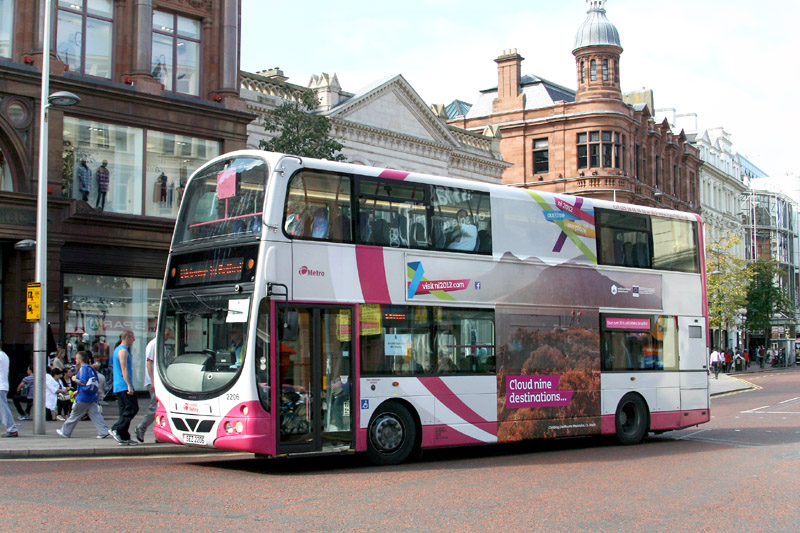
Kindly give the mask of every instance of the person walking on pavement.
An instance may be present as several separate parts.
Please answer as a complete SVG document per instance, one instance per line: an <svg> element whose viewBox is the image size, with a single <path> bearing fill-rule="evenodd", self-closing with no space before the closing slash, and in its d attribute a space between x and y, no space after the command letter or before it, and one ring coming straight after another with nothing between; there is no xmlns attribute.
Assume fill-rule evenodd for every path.
<svg viewBox="0 0 800 533"><path fill-rule="evenodd" d="M18 437L18 429L15 423L13 415L10 410L8 405L7 398L9 387L9 382L8 380L10 361L7 355L2 349L2 345L0 345L0 422L5 427L6 431L1 437L9 438Z"/></svg>
<svg viewBox="0 0 800 533"><path fill-rule="evenodd" d="M71 379L77 388L77 392L71 413L61 428L56 430L57 434L65 438L70 437L76 424L86 413L98 431L97 439L102 439L109 436L109 430L104 419L97 406L98 396L98 374L88 363L88 353L79 350L76 354L77 373Z"/></svg>
<svg viewBox="0 0 800 533"><path fill-rule="evenodd" d="M142 420L134 431L136 438L140 443L144 443L144 435L149 425L153 423L158 404L153 385L152 379L154 368L154 362L157 346L157 337L154 337L147 345L145 351L146 360L145 369L145 385L148 389L150 400L147 410ZM172 336L172 330L167 326L164 332L164 342L168 341Z"/></svg>
<svg viewBox="0 0 800 533"><path fill-rule="evenodd" d="M720 371L721 361L721 355L715 346L710 356L710 363L713 368L715 379L717 379Z"/></svg>
<svg viewBox="0 0 800 533"><path fill-rule="evenodd" d="M132 357L130 350L135 340L134 332L126 328L122 333L120 345L115 349L112 357L113 377L113 389L117 399L119 410L119 418L109 431L113 438L121 445L137 445L136 441L131 440L129 431L130 423L138 412L139 408L132 382Z"/></svg>

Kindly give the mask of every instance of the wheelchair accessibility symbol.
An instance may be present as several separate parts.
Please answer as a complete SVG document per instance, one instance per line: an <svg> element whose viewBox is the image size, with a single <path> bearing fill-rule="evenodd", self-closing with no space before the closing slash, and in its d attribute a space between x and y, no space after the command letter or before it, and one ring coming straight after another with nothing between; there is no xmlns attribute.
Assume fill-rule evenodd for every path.
<svg viewBox="0 0 800 533"><path fill-rule="evenodd" d="M361 409L364 410L368 410L369 408L369 400L367 399L362 399L361 402Z"/></svg>

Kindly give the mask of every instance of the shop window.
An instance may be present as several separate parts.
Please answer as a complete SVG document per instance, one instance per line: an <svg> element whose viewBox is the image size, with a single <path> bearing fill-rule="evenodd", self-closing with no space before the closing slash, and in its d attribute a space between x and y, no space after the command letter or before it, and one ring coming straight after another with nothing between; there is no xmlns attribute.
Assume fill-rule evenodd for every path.
<svg viewBox="0 0 800 533"><path fill-rule="evenodd" d="M495 340L494 317L493 311L444 308L444 307L401 306L366 304L360 307L361 365L362 375L417 375L486 374L495 372Z"/></svg>
<svg viewBox="0 0 800 533"><path fill-rule="evenodd" d="M154 10L153 14L152 71L153 77L162 84L167 91L193 95L199 95L200 65L200 46L201 28L200 21L175 14Z"/></svg>
<svg viewBox="0 0 800 533"><path fill-rule="evenodd" d="M678 370L678 337L676 317L668 316L614 315L601 315L602 333L602 371L649 371Z"/></svg>
<svg viewBox="0 0 800 533"><path fill-rule="evenodd" d="M14 23L14 0L0 0L0 57L9 58L12 56L13 33Z"/></svg>
<svg viewBox="0 0 800 533"><path fill-rule="evenodd" d="M349 176L309 170L303 170L296 174L290 182L284 218L284 230L288 236L296 238L342 242L352 242L351 187L351 180Z"/></svg>
<svg viewBox="0 0 800 533"><path fill-rule="evenodd" d="M162 285L162 280L142 278L77 274L63 274L63 292L64 319L62 344L66 349L69 360L73 362L75 353L80 350L88 350L102 366L106 366L117 342L125 329L131 329L135 335L134 353L143 353L145 345L154 337ZM144 357L133 357L133 387L141 390L144 385Z"/></svg>
<svg viewBox="0 0 800 533"><path fill-rule="evenodd" d="M202 165L208 157L217 157L219 150L218 142L152 131L146 131L147 140L145 144L145 131L137 128L85 120L66 116L64 120L62 195L67 198L87 201L91 206L107 212L175 218L186 182L191 173ZM148 164L144 167L145 156Z"/></svg>
<svg viewBox="0 0 800 533"><path fill-rule="evenodd" d="M533 157L534 161L534 174L545 174L549 172L549 154L548 139L544 138L545 139L534 139L534 146Z"/></svg>
<svg viewBox="0 0 800 533"><path fill-rule="evenodd" d="M64 197L87 201L94 207L102 208L109 212L132 214L142 214L142 208L143 129L101 123L70 117L64 117L64 139L62 181L62 193ZM125 146L117 146L116 141L123 137L126 139Z"/></svg>
<svg viewBox="0 0 800 533"><path fill-rule="evenodd" d="M104 78L112 78L113 0L59 0L58 5L56 37L56 53L58 58L68 66L69 71Z"/></svg>
<svg viewBox="0 0 800 533"><path fill-rule="evenodd" d="M144 194L144 215L172 218L177 216L180 201L188 179L192 172L204 164L208 158L219 155L219 144L214 141L148 130L146 143L147 149L146 156L147 164Z"/></svg>

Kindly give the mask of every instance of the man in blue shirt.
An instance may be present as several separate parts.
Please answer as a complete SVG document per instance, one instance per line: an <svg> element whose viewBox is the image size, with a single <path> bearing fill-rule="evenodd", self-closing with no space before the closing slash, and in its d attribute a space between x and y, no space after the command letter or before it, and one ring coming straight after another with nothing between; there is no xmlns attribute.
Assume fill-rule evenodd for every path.
<svg viewBox="0 0 800 533"><path fill-rule="evenodd" d="M113 390L117 398L119 410L119 419L108 432L120 445L137 445L136 441L131 440L129 429L131 422L138 412L139 408L132 382L132 356L130 350L135 340L134 332L126 328L121 335L121 343L115 350L112 357L113 377Z"/></svg>
<svg viewBox="0 0 800 533"><path fill-rule="evenodd" d="M95 426L98 432L97 438L101 439L109 436L109 431L105 421L97 406L98 396L98 375L94 368L88 364L88 354L84 351L78 351L76 355L76 373L72 378L72 382L77 386L77 394L70 415L61 428L56 430L57 434L65 438L69 438L76 424L86 413Z"/></svg>

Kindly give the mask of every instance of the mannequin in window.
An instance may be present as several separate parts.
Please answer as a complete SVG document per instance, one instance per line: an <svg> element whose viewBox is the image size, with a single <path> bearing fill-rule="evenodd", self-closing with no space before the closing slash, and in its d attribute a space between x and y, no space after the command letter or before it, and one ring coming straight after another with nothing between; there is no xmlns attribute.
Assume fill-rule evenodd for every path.
<svg viewBox="0 0 800 533"><path fill-rule="evenodd" d="M79 180L79 189L81 193L81 199L84 201L88 201L89 194L91 186L91 179L92 173L88 167L85 159L81 160L77 171Z"/></svg>
<svg viewBox="0 0 800 533"><path fill-rule="evenodd" d="M168 179L163 170L160 175L156 180L154 186L154 192L153 199L154 203L158 203L160 207L166 206L167 198L168 183Z"/></svg>
<svg viewBox="0 0 800 533"><path fill-rule="evenodd" d="M107 191L108 191L109 181L109 172L107 168L108 161L103 159L101 166L97 168L95 174L98 185L98 193L96 203L96 207L104 209Z"/></svg>

